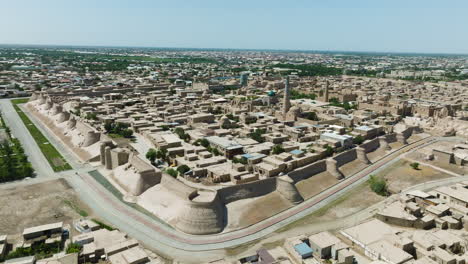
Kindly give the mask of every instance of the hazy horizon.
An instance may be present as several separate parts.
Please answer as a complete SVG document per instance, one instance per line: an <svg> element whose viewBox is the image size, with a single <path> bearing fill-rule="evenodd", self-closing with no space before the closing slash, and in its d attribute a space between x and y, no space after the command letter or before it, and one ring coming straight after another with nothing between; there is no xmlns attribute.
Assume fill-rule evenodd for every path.
<svg viewBox="0 0 468 264"><path fill-rule="evenodd" d="M152 48L262 50L340 52L386 53L447 54L468 55L468 2L459 0L451 0L443 2L415 0L411 2L399 0L389 2L366 0L359 0L350 2L334 0L328 1L313 1L297 0L286 3L278 0L269 0L224 2L212 0L203 0L192 2L179 0L171 1L158 1L142 0L138 1L112 0L95 1L85 0L78 2L54 0L37 1L29 0L20 0L12 2L1 0L4 13L0 18L0 43L6 45L24 45Z"/></svg>

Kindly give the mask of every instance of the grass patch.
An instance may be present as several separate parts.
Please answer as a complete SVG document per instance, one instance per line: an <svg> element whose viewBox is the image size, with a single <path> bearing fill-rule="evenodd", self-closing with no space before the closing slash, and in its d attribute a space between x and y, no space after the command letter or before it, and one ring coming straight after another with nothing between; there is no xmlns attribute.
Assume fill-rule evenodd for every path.
<svg viewBox="0 0 468 264"><path fill-rule="evenodd" d="M109 137L114 138L123 138L123 136L119 134L114 133L111 133L107 134Z"/></svg>
<svg viewBox="0 0 468 264"><path fill-rule="evenodd" d="M92 221L99 225L100 227L100 228L109 230L110 231L116 230L116 229L106 224L99 220L93 218Z"/></svg>
<svg viewBox="0 0 468 264"><path fill-rule="evenodd" d="M23 122L34 139L42 152L55 172L63 171L72 169L71 167L57 150L31 121L25 113L19 108L18 104L26 103L29 100L26 98L24 99L17 99L11 100L13 106Z"/></svg>
<svg viewBox="0 0 468 264"><path fill-rule="evenodd" d="M109 191L116 197L120 200L123 201L123 196L121 192L116 188L102 175L96 170L92 171L90 171L89 174L90 175L99 183Z"/></svg>
<svg viewBox="0 0 468 264"><path fill-rule="evenodd" d="M336 199L322 207L316 210L310 214L304 217L286 225L275 231L275 233L280 233L299 226L310 224L314 220L318 220L318 218L325 216L329 211L331 209L339 205L344 202L351 197L360 193L365 189L369 188L369 181L365 181L367 182L363 183L349 191L345 193Z"/></svg>
<svg viewBox="0 0 468 264"><path fill-rule="evenodd" d="M237 256L241 254L249 249L260 242L257 238L257 240L251 241L245 244L241 244L241 245L225 249L225 254L228 256ZM275 241L261 244L261 248L267 249L267 250L276 248L276 247L284 245L285 239L282 239Z"/></svg>
<svg viewBox="0 0 468 264"><path fill-rule="evenodd" d="M63 202L81 216L83 217L87 217L89 215L86 211L82 209L72 201L68 200L64 200Z"/></svg>
<svg viewBox="0 0 468 264"><path fill-rule="evenodd" d="M250 242L242 244L238 246L227 248L225 250L225 254L228 256L236 256L247 250L255 245L260 241L257 240L255 240Z"/></svg>
<svg viewBox="0 0 468 264"><path fill-rule="evenodd" d="M139 211L140 212L165 225L172 228L171 226L164 221L160 219L153 214L137 204L128 202L123 199L123 194L115 187L101 174L96 170L92 171L91 170L88 174L90 175L99 183L110 192L117 198L122 202L128 206Z"/></svg>

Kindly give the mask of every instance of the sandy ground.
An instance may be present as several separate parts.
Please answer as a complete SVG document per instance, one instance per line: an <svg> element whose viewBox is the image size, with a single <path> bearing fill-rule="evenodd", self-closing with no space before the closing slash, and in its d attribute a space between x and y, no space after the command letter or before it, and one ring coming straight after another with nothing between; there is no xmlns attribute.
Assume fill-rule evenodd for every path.
<svg viewBox="0 0 468 264"><path fill-rule="evenodd" d="M388 183L388 187L391 192L396 193L413 185L435 180L451 177L452 176L425 165L420 165L418 170L413 169L409 164L413 162L403 159L398 161L394 164L377 175L386 179Z"/></svg>
<svg viewBox="0 0 468 264"><path fill-rule="evenodd" d="M285 238L310 233L314 226L325 226L330 225L330 228L324 228L327 229L333 230L333 220L348 216L365 209L385 199L385 197L380 196L371 191L368 184L362 184L326 206L310 215L303 218L280 229L266 237L260 240L255 241L233 248L229 248L225 250L226 258L232 260L247 256L260 248L265 248L269 249L284 244Z"/></svg>
<svg viewBox="0 0 468 264"><path fill-rule="evenodd" d="M22 232L24 228L40 225L63 221L66 224L71 224L73 220L83 217L78 213L81 211L89 214L92 211L78 199L73 189L63 179L59 179L26 186L14 187L0 190L0 234L16 235Z"/></svg>
<svg viewBox="0 0 468 264"><path fill-rule="evenodd" d="M245 199L230 203L226 206L228 210L228 222L224 232L246 227L259 222L293 206L277 192L273 192L271 193L257 198Z"/></svg>
<svg viewBox="0 0 468 264"><path fill-rule="evenodd" d="M458 143L455 142L440 141L442 142L436 142L408 155L407 157L415 160L433 165L452 172L462 175L468 175L468 166L460 166L453 164L442 162L438 160L426 160L426 157L432 153L432 148L437 148L452 149L452 147Z"/></svg>
<svg viewBox="0 0 468 264"><path fill-rule="evenodd" d="M339 168L339 169L343 174L346 177L351 176L360 171L361 171L367 167L368 167L368 164L366 164L358 160L354 160L354 161L349 162L340 167Z"/></svg>
<svg viewBox="0 0 468 264"><path fill-rule="evenodd" d="M360 211L385 199L385 197L377 195L372 191L367 183L361 185L350 191L335 201L318 210L312 214L297 221L293 223L283 230L287 230L296 227L304 227L310 224L315 224L321 221L331 220L344 217L355 213Z"/></svg>
<svg viewBox="0 0 468 264"><path fill-rule="evenodd" d="M146 191L138 197L137 204L144 208L155 215L159 218L163 220L172 225L176 225L177 216L181 213L179 212L183 207L184 201L176 194L166 188L161 184L157 184Z"/></svg>
<svg viewBox="0 0 468 264"><path fill-rule="evenodd" d="M391 152L391 150L389 150L387 151L381 148L378 148L378 149L372 152L367 153L367 155L368 159L372 162L374 162L381 158L385 155Z"/></svg>
<svg viewBox="0 0 468 264"><path fill-rule="evenodd" d="M336 178L326 171L315 175L305 180L299 181L296 185L299 192L304 199L307 199L321 192L327 188L339 182Z"/></svg>

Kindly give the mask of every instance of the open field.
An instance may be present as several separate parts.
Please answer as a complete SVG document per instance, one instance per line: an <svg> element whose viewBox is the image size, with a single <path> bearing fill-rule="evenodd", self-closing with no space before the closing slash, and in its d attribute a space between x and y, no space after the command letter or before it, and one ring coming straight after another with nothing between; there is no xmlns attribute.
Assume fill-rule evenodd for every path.
<svg viewBox="0 0 468 264"><path fill-rule="evenodd" d="M411 186L426 182L445 178L452 177L452 176L425 165L421 164L418 170L413 169L410 165L411 161L403 159L401 159L390 166L375 176L382 177L386 180L388 184L388 188L391 192L396 193Z"/></svg>
<svg viewBox="0 0 468 264"><path fill-rule="evenodd" d="M437 159L431 160L427 160L426 157L432 153L432 149L435 148L441 149L445 149L449 150L457 144L456 142L439 141L441 142L436 142L419 150L408 155L408 158L429 164L461 175L468 175L468 166L460 166L456 164L451 163L443 162Z"/></svg>
<svg viewBox="0 0 468 264"><path fill-rule="evenodd" d="M326 171L313 175L313 176L309 178L298 182L296 186L299 192L304 199L308 199L316 195L326 189L338 183L338 180L332 175Z"/></svg>
<svg viewBox="0 0 468 264"><path fill-rule="evenodd" d="M18 104L24 103L29 99L15 99L11 101L16 111L41 150L51 166L55 172L57 172L71 169L71 167L57 150L31 121L23 111L19 108Z"/></svg>
<svg viewBox="0 0 468 264"><path fill-rule="evenodd" d="M341 196L337 199L321 208L309 215L278 230L274 233L280 233L298 227L305 228L307 225L316 224L323 221L333 220L351 215L364 209L385 199L385 197L380 196L371 191L367 182L360 185Z"/></svg>
<svg viewBox="0 0 468 264"><path fill-rule="evenodd" d="M288 201L281 197L281 195L276 192L271 193L258 198L246 199L228 204L228 225L225 231L229 231L249 226L264 220L274 215L291 207L291 205Z"/></svg>
<svg viewBox="0 0 468 264"><path fill-rule="evenodd" d="M66 224L71 224L72 220L91 215L91 210L78 199L74 191L65 180L59 179L31 185L14 187L6 189L0 189L0 234L9 234L9 235L21 233L24 228L39 225L63 221Z"/></svg>

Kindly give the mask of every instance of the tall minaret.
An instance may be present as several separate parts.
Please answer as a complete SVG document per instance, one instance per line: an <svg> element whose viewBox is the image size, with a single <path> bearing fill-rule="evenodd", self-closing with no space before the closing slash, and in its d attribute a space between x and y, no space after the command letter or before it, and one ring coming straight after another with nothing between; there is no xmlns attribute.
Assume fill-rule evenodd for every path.
<svg viewBox="0 0 468 264"><path fill-rule="evenodd" d="M285 83L285 87L283 101L283 116L285 117L291 106L290 99L290 93L289 80L289 76L286 76Z"/></svg>
<svg viewBox="0 0 468 264"><path fill-rule="evenodd" d="M327 102L329 101L329 82L327 79L325 86L324 101Z"/></svg>

